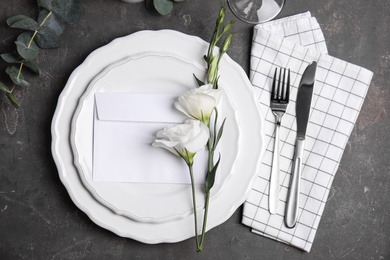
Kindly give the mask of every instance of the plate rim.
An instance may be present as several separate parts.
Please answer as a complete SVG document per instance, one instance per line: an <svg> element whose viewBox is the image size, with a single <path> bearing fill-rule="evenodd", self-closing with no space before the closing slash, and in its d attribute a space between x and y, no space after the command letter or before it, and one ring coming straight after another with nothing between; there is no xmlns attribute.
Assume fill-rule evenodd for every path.
<svg viewBox="0 0 390 260"><path fill-rule="evenodd" d="M144 38L147 36L155 38L156 36L173 37L179 37L183 39L191 41L204 47L207 43L198 37L171 30L163 30L153 31L147 30L137 32L130 35L115 39L110 43L92 52L72 73L59 97L58 102L53 118L51 127L52 137L52 154L61 180L72 200L79 209L86 213L91 220L98 225L120 236L131 238L146 243L177 242L194 236L193 228L184 230L180 233L172 232L168 236L164 231L171 226L171 222L165 225L153 225L154 227L158 226L162 230L153 235L145 236L144 231L150 227L137 223L129 219L125 220L119 216L114 214L102 205L97 203L86 190L79 190L77 196L72 190L70 183L68 183L66 178L71 178L74 182L73 186L82 186L77 176L72 176L73 165L70 166L70 174L65 171L64 166L67 162L71 164L71 155L65 154L64 158L60 158L57 154L61 148L62 143L66 146L62 149L68 149L66 141L60 140L58 121L59 117L64 111L64 103L69 93L72 82L76 80L83 68L90 67L95 57L101 55L105 48L111 48L116 45L120 45L121 41L131 40L139 37ZM255 163L256 165L252 167L254 172L249 177L248 184L245 190L237 199L237 203L226 210L226 214L217 218L209 215L208 230L226 221L245 200L251 187L251 185L260 167L260 163ZM263 133L264 120L260 112L259 106L255 98L254 90L248 88L256 108L256 113L252 113L259 121L258 131L255 137L258 143L263 144L255 152L259 162L265 151ZM239 77L250 85L248 77L241 67L226 54L221 61L221 65L225 63L229 64L239 71ZM108 215L115 221L109 225L102 221L103 216L99 215L97 217L96 213ZM174 227L177 229L177 225L190 225L193 221L187 217L182 220L178 221ZM82 200L92 200L90 201L96 208L87 208ZM130 226L141 229L136 233L133 231L123 231ZM69 132L65 124L63 131L65 135ZM118 226L123 224L125 221L127 226L124 228Z"/></svg>

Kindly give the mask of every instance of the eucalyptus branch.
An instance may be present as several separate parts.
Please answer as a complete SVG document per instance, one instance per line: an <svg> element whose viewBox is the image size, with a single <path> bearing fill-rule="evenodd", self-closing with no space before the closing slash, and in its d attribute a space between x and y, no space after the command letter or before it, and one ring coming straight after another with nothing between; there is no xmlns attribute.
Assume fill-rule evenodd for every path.
<svg viewBox="0 0 390 260"><path fill-rule="evenodd" d="M33 42L34 42L34 38L35 38L37 34L39 29L43 26L52 13L53 12L49 12L44 19L39 25L38 29L34 31L33 35L31 37L27 46L27 49L30 49ZM21 62L19 68L19 70L17 76L17 80L20 80L20 78L22 74L22 70L24 63L25 62ZM7 94L12 94L16 86L16 84L13 84L11 91ZM20 104L15 100L15 104L18 108Z"/></svg>
<svg viewBox="0 0 390 260"><path fill-rule="evenodd" d="M11 104L18 108L21 105L14 95L14 91L19 87L27 87L31 85L24 79L23 70L26 67L36 74L41 76L41 71L38 66L34 61L38 56L40 49L45 49L56 48L60 46L60 42L59 37L63 32L65 24L72 24L76 22L81 15L82 7L81 0L38 0L38 6L41 8L37 21L25 15L17 15L7 19L7 24L12 28L26 30L18 36L16 42L16 51L12 53L4 53L0 55L3 60L11 65L5 69L12 83L11 87L0 81L0 91L5 93Z"/></svg>

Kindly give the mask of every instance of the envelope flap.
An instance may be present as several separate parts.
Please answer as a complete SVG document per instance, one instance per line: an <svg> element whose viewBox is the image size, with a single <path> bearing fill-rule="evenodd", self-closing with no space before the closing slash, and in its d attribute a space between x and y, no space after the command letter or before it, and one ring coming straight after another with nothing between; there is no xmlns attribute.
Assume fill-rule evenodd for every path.
<svg viewBox="0 0 390 260"><path fill-rule="evenodd" d="M185 116L180 112L175 109L174 104L178 97L178 94L133 93L125 92L99 92L95 94L95 99L97 115L97 119L104 121L120 121L143 122L157 122L176 123L180 123L185 120Z"/></svg>

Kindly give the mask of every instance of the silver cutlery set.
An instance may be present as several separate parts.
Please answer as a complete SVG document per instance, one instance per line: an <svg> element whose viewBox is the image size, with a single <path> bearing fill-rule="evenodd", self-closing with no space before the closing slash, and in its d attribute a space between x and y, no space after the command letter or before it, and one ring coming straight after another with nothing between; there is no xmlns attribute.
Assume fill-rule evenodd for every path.
<svg viewBox="0 0 390 260"><path fill-rule="evenodd" d="M297 134L295 146L292 170L290 181L285 214L285 223L287 227L292 228L296 225L298 214L300 186L300 182L302 171L302 164L304 149L304 144L309 116L317 65L316 61L308 65L303 74L298 87L298 91L296 101L296 114ZM269 188L269 213L276 214L278 205L280 184L279 183L279 131L282 118L286 111L289 102L290 90L290 70L284 68L279 70L279 74L276 68L272 86L270 107L276 119L276 123L274 149L272 167Z"/></svg>

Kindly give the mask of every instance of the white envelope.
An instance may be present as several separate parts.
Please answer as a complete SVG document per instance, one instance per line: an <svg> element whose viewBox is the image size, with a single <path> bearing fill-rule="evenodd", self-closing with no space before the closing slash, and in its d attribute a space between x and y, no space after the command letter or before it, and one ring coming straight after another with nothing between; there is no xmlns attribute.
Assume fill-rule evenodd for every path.
<svg viewBox="0 0 390 260"><path fill-rule="evenodd" d="M127 93L113 93L103 92L95 94L95 104L93 158L93 180L101 182L131 182L154 183L190 183L188 168L183 159L162 148L152 147L157 132L168 125L182 123L186 120L185 116L174 108L174 103L180 94L149 94ZM207 151L201 151L196 154L194 164L194 176L196 185L204 183L207 166Z"/></svg>

